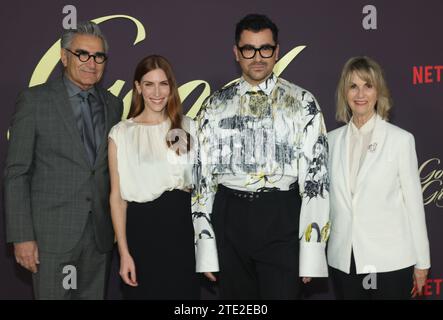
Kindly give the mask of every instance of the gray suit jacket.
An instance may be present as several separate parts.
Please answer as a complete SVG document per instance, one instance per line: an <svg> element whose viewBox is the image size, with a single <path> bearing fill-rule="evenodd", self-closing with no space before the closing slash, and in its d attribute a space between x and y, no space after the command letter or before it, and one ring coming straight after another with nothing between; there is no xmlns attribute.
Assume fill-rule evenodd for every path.
<svg viewBox="0 0 443 320"><path fill-rule="evenodd" d="M109 199L110 188L107 151L107 136L111 127L121 120L123 108L122 100L117 98L103 88L97 88L104 104L105 112L105 135L101 140L95 164L92 167L88 161L87 154L81 139L63 81L59 78L41 85L27 89L19 95L16 105L16 111L12 120L4 181L7 242L19 242L36 240L40 250L56 253L63 253L72 250L81 238L88 216L92 214L97 246L102 253L112 250L114 235L110 214Z"/></svg>

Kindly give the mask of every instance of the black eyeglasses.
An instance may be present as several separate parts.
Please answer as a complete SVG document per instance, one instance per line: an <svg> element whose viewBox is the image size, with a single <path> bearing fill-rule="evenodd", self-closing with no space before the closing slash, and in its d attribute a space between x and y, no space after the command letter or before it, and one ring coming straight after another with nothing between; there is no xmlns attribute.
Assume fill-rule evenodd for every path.
<svg viewBox="0 0 443 320"><path fill-rule="evenodd" d="M248 59L253 59L258 51L261 57L264 58L268 58L272 57L274 53L277 46L268 45L264 45L259 48L256 48L250 45L245 45L241 47L237 46L243 58Z"/></svg>
<svg viewBox="0 0 443 320"><path fill-rule="evenodd" d="M70 51L72 50L66 49L64 50L66 50L77 57L81 62L85 62L89 61L89 60L92 56L95 62L95 63L100 64L104 63L107 59L108 58L106 54L105 53L97 52L95 55L88 52L84 50L77 50L77 53Z"/></svg>

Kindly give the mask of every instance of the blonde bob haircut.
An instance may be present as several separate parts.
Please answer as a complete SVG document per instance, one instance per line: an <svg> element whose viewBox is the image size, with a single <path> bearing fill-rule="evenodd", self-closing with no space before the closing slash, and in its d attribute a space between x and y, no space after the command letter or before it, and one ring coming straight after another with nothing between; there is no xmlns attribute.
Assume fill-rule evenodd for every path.
<svg viewBox="0 0 443 320"><path fill-rule="evenodd" d="M375 107L375 111L383 120L388 120L390 110L392 106L392 99L384 77L384 72L378 63L369 57L363 56L350 58L344 65L338 85L336 95L336 117L337 121L347 123L349 122L352 116L352 112L347 101L347 93L351 86L351 75L355 72L359 78L376 88L378 97Z"/></svg>

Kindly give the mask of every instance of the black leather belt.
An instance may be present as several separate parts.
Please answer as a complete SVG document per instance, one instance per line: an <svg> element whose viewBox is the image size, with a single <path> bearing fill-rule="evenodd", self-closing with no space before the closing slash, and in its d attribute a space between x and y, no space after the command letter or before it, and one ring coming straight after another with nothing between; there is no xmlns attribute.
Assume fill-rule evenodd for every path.
<svg viewBox="0 0 443 320"><path fill-rule="evenodd" d="M225 193L234 197L250 201L250 202L261 199L271 199L276 197L277 196L282 196L290 194L292 194L295 190L284 191L278 190L258 192L242 191L229 188L219 183L217 191L225 192Z"/></svg>

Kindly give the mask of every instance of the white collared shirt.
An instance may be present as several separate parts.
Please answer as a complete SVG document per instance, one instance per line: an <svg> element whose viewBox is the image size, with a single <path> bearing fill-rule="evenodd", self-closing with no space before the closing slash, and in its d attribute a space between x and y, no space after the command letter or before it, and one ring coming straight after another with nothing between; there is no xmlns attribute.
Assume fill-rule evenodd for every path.
<svg viewBox="0 0 443 320"><path fill-rule="evenodd" d="M350 184L351 195L354 196L358 173L364 162L370 143L372 135L375 125L376 118L375 114L359 129L355 126L352 119L350 121L350 130L348 131L350 135L349 154L349 162Z"/></svg>

